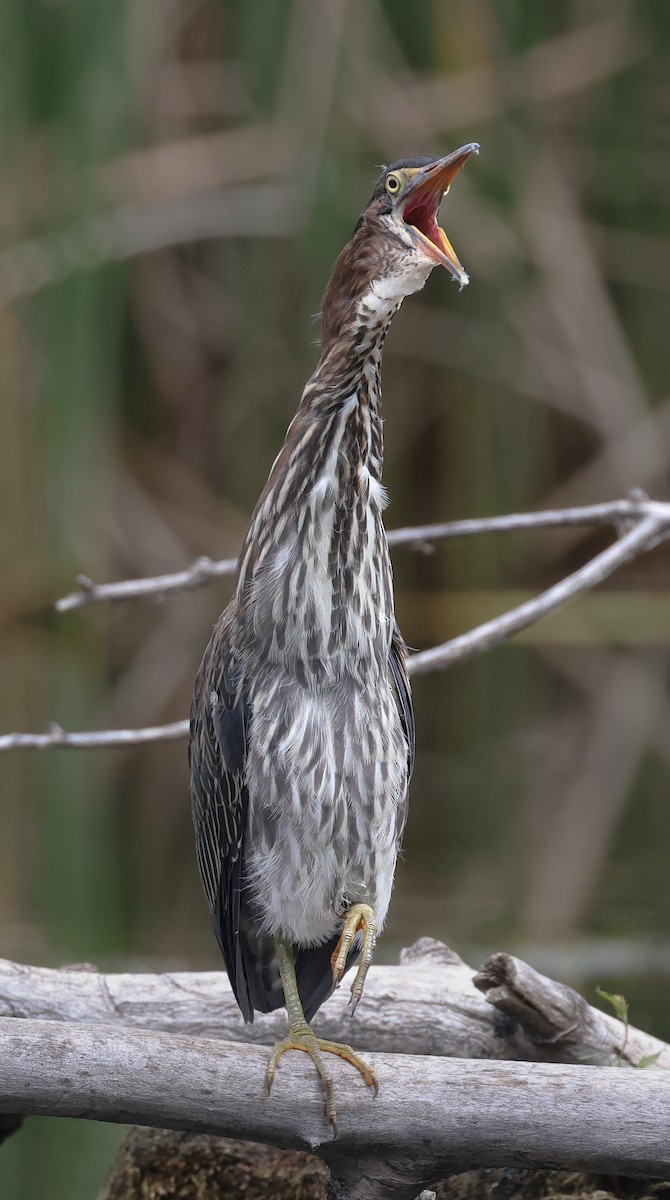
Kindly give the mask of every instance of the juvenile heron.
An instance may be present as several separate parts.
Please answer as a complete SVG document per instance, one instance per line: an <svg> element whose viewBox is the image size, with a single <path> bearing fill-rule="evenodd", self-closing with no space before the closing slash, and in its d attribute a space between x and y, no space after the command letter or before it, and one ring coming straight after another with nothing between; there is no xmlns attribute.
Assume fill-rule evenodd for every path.
<svg viewBox="0 0 670 1200"><path fill-rule="evenodd" d="M317 1038L308 1023L351 965L359 964L351 989L351 1008L355 1010L389 905L398 848L405 821L414 743L414 725L404 645L395 622L391 566L382 517L387 498L381 482L383 449L380 378L381 348L392 318L405 296L419 290L436 264L444 265L462 286L469 280L436 218L441 199L477 145L469 144L444 158L407 158L384 169L350 240L338 258L323 300L321 354L257 505L240 554L234 597L216 624L198 675L191 714L190 767L198 862L217 937L236 998L245 1020L286 1005L290 1032L272 1051L266 1078L270 1088L282 1053L295 1048L311 1055L325 1088L327 1121L336 1125L332 1080L324 1055L331 1052L349 1061L377 1093L375 1074L348 1046Z"/></svg>

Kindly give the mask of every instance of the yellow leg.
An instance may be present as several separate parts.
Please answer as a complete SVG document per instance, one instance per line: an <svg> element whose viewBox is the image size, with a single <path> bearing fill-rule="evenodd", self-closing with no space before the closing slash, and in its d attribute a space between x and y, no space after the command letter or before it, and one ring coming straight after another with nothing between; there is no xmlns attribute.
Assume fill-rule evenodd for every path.
<svg viewBox="0 0 670 1200"><path fill-rule="evenodd" d="M376 944L377 929L373 910L368 904L353 904L345 916L343 930L337 947L331 959L334 983L338 987L345 969L348 954L356 934L360 929L363 933L363 946L361 958L351 989L351 1015L353 1015L361 997L367 973L371 964Z"/></svg>
<svg viewBox="0 0 670 1200"><path fill-rule="evenodd" d="M367 1085L373 1088L376 1097L379 1085L372 1069L347 1045L318 1038L306 1022L298 992L291 943L282 938L275 938L277 962L283 987L289 1021L289 1035L275 1044L271 1053L266 1075L268 1091L272 1088L279 1059L288 1050L300 1050L309 1054L321 1078L326 1098L326 1118L336 1134L336 1112L333 1089L333 1080L324 1058L324 1053L331 1053L347 1061L359 1071Z"/></svg>

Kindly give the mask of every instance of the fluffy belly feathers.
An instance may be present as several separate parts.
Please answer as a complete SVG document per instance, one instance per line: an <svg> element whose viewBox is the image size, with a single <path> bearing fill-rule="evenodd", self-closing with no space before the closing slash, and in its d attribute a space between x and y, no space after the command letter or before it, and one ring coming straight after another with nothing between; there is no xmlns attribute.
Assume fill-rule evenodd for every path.
<svg viewBox="0 0 670 1200"><path fill-rule="evenodd" d="M263 932L288 936L300 946L318 945L338 931L343 913L351 903L362 902L372 905L380 930L388 911L400 836L404 822L407 785L407 747L389 680L380 678L378 687L367 692L349 682L314 695L285 677L269 688L266 682L253 699L247 777L250 803L246 878Z"/></svg>

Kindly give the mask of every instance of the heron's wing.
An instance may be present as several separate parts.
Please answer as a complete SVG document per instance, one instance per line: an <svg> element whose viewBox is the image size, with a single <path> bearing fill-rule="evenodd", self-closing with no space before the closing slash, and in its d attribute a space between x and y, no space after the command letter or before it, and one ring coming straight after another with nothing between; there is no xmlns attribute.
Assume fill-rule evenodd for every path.
<svg viewBox="0 0 670 1200"><path fill-rule="evenodd" d="M195 830L198 863L214 926L232 987L245 1020L253 1020L253 1009L250 998L240 938L240 900L242 881L243 844L248 810L248 794L245 782L245 766L248 748L249 711L244 692L240 687L229 649L217 631L206 652L196 685L192 711L189 750L193 818Z"/></svg>
<svg viewBox="0 0 670 1200"><path fill-rule="evenodd" d="M406 664L406 646L397 626L394 630L389 656L389 660L396 701L407 746L408 772L408 783L413 770L415 751L415 724L409 679Z"/></svg>
<svg viewBox="0 0 670 1200"><path fill-rule="evenodd" d="M408 674L406 666L406 646L396 625L394 630L389 657L389 661L396 702L407 746L408 787L413 769L415 753L415 722ZM400 846L408 811L408 790L399 801L396 818L396 838L398 846Z"/></svg>

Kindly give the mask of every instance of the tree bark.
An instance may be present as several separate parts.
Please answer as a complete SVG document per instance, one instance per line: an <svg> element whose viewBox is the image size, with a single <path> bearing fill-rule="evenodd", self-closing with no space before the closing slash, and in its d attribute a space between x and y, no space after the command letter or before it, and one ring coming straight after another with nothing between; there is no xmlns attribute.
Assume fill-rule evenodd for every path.
<svg viewBox="0 0 670 1200"><path fill-rule="evenodd" d="M193 1133L135 1128L129 1131L112 1166L106 1185L98 1200L146 1200L161 1197L185 1200L224 1200L241 1197L245 1200L328 1200L332 1193L329 1171L324 1162L312 1154L286 1150L270 1146Z"/></svg>

